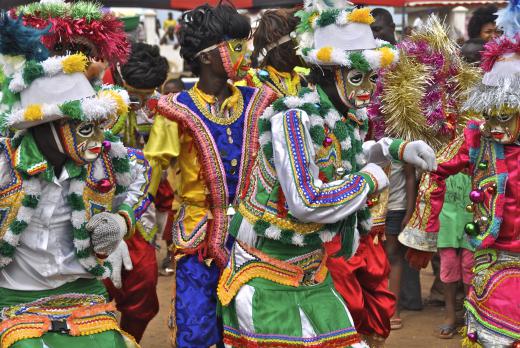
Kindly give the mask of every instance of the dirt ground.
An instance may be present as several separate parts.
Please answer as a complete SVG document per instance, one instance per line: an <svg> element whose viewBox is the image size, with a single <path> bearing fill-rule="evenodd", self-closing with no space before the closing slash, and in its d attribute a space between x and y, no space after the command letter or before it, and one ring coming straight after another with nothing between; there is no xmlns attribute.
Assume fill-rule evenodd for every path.
<svg viewBox="0 0 520 348"><path fill-rule="evenodd" d="M422 348L451 348L460 347L460 337L458 336L450 340L446 340L440 339L434 336L434 330L442 323L443 315L443 309L439 307L426 307L421 311L403 311L401 315L403 322L403 328L399 330L393 331L387 341L386 348L403 348L407 347ZM150 324L145 334L141 343L142 348L170 348L169 339L169 331L167 327L167 318L169 310L169 303L171 291L171 277L159 277L158 293L160 302L160 312ZM421 272L421 281L423 292L423 298L426 298L427 292L431 285L433 280L433 274L430 268ZM158 259L161 260L164 251L161 250L158 255Z"/></svg>

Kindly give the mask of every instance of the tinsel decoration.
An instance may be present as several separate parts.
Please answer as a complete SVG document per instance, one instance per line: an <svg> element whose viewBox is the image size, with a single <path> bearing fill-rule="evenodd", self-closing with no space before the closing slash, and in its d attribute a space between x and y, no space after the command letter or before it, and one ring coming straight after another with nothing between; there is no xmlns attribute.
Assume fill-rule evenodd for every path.
<svg viewBox="0 0 520 348"><path fill-rule="evenodd" d="M414 32L409 38L398 45L400 60L397 64L382 70L377 84L373 102L368 111L374 126L374 136L378 139L384 136L400 138L408 141L417 140L424 140L436 149L450 141L462 128L469 117L461 111L465 98L464 91L477 82L480 77L480 71L464 62L459 54L457 44L448 37L446 28L436 16L430 16L426 24Z"/></svg>

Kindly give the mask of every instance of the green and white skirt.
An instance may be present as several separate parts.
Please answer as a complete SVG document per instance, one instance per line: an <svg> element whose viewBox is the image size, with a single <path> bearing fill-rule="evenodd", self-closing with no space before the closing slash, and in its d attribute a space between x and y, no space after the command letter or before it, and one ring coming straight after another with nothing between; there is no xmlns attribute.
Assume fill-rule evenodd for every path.
<svg viewBox="0 0 520 348"><path fill-rule="evenodd" d="M224 326L224 343L229 347L260 347L264 348L275 347L317 347L365 347L354 327L352 318L343 300L334 288L330 275L321 267L324 263L324 253L314 247L302 247L288 246L276 241L264 239L258 249L247 246L240 242L235 243L229 263L220 280L218 292L222 302L221 313Z"/></svg>

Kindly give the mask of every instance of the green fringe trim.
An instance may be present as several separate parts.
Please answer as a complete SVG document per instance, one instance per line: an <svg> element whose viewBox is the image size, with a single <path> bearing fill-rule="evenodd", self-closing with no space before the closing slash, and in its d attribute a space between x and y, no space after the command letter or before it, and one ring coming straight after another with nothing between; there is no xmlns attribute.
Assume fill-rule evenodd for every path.
<svg viewBox="0 0 520 348"><path fill-rule="evenodd" d="M73 228L73 235L75 239L81 240L85 240L90 238L90 235L86 229L86 223L82 224L81 228L77 229L78 228Z"/></svg>
<svg viewBox="0 0 520 348"><path fill-rule="evenodd" d="M240 227L243 220L243 216L239 213L236 213L231 220L229 226L229 234L234 237L236 238Z"/></svg>
<svg viewBox="0 0 520 348"><path fill-rule="evenodd" d="M69 116L71 119L79 121L83 120L84 116L83 112L81 108L81 104L80 101L76 100L77 101L72 101L66 102L58 106L63 114Z"/></svg>
<svg viewBox="0 0 520 348"><path fill-rule="evenodd" d="M323 131L323 127L319 126L314 126L309 129L309 132L314 143L318 144L322 144L324 141L326 137Z"/></svg>
<svg viewBox="0 0 520 348"><path fill-rule="evenodd" d="M130 163L127 157L123 157L125 158L113 158L112 160L112 164L114 169L116 173L125 173L130 171Z"/></svg>
<svg viewBox="0 0 520 348"><path fill-rule="evenodd" d="M34 80L43 76L44 72L43 68L40 63L32 60L28 60L30 61L26 61L22 75L23 78L26 85L30 85Z"/></svg>
<svg viewBox="0 0 520 348"><path fill-rule="evenodd" d="M115 194L118 195L126 192L127 191L127 187L122 185L116 184Z"/></svg>
<svg viewBox="0 0 520 348"><path fill-rule="evenodd" d="M319 18L317 19L316 24L321 27L324 27L333 24L336 20L341 10L337 9L329 9L331 10L326 10L322 12Z"/></svg>
<svg viewBox="0 0 520 348"><path fill-rule="evenodd" d="M370 64L368 62L362 54L363 53L357 52L352 52L354 53L350 53L349 58L351 62L351 67L355 68L364 72L367 72L371 70Z"/></svg>
<svg viewBox="0 0 520 348"><path fill-rule="evenodd" d="M0 255L8 257L12 257L14 255L16 248L16 247L4 241L0 241Z"/></svg>

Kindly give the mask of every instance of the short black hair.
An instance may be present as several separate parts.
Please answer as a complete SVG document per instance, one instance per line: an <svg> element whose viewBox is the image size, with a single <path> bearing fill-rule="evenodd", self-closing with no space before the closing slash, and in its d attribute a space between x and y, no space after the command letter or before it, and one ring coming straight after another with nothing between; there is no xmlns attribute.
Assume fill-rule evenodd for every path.
<svg viewBox="0 0 520 348"><path fill-rule="evenodd" d="M479 38L481 30L484 25L488 23L494 23L497 18L496 13L498 9L495 5L487 5L489 6L484 6L477 9L473 14L469 21L468 26L468 34L469 38Z"/></svg>
<svg viewBox="0 0 520 348"><path fill-rule="evenodd" d="M180 20L179 40L181 48L180 54L190 66L192 72L197 76L200 71L200 62L196 56L197 53L204 49L229 39L236 39L249 38L251 30L250 22L248 18L238 13L236 9L230 5L220 3L214 7L207 4L198 7L193 10L184 13Z"/></svg>
<svg viewBox="0 0 520 348"><path fill-rule="evenodd" d="M481 53L484 49L485 41L480 38L473 38L468 40L462 45L461 50L461 54L464 60L469 63L476 63L480 62L481 58Z"/></svg>
<svg viewBox="0 0 520 348"><path fill-rule="evenodd" d="M384 19L388 24L394 24L393 18L390 12L387 10L383 8L376 8L372 10L371 13L373 17L380 17Z"/></svg>
<svg viewBox="0 0 520 348"><path fill-rule="evenodd" d="M127 63L121 67L121 73L122 77L127 84L135 88L149 89L160 87L164 82L166 80L169 69L169 65L167 59L160 54L159 47L143 43L132 43L132 51Z"/></svg>

